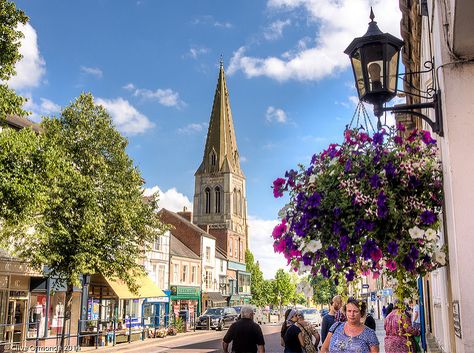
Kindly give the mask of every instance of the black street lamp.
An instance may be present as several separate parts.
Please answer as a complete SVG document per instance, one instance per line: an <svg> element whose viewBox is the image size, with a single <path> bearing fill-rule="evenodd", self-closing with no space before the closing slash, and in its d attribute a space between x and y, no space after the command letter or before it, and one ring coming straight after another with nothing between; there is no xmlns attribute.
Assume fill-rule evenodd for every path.
<svg viewBox="0 0 474 353"><path fill-rule="evenodd" d="M409 105L398 105L395 107L383 107L384 104L394 98L397 95L398 73L400 50L405 43L396 37L388 33L384 33L378 28L377 24L374 20L375 16L371 8L370 18L371 20L367 32L363 36L354 39L344 52L349 55L351 61L358 94L360 100L374 105L374 113L378 118L378 127L380 128L380 118L385 111L409 113L418 116L428 123L434 132L441 136L443 135L441 119L441 113L439 97L439 92L434 94L431 102ZM424 108L435 108L436 122L431 121L427 116L413 110Z"/></svg>

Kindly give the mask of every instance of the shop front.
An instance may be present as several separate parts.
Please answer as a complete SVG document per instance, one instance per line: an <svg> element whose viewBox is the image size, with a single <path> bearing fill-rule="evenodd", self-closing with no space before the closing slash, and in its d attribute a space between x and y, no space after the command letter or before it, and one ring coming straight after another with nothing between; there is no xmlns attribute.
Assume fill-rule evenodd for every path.
<svg viewBox="0 0 474 353"><path fill-rule="evenodd" d="M173 311L173 315L178 316L182 318L186 317L186 321L193 321L194 323L194 318L199 316L201 313L201 291L199 287L191 286L171 286L171 291L170 295L171 303L171 307Z"/></svg>
<svg viewBox="0 0 474 353"><path fill-rule="evenodd" d="M204 292L202 296L203 308L204 311L204 305L206 310L208 308L221 307L226 307L227 305L227 301L225 297L219 292Z"/></svg>
<svg viewBox="0 0 474 353"><path fill-rule="evenodd" d="M147 322L153 323L157 326L167 326L169 321L170 309L170 290L163 290L166 296L162 297L154 297L145 299L143 305L143 315Z"/></svg>

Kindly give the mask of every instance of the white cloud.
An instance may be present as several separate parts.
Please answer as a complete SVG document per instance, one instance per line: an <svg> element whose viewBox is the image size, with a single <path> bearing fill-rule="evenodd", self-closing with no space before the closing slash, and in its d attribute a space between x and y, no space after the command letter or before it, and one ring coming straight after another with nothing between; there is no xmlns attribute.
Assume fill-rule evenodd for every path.
<svg viewBox="0 0 474 353"><path fill-rule="evenodd" d="M208 123L203 122L201 123L193 123L189 124L184 127L180 128L178 128L177 132L180 134L186 135L190 135L196 133L198 133L204 130L208 125Z"/></svg>
<svg viewBox="0 0 474 353"><path fill-rule="evenodd" d="M245 156L239 156L240 163L246 163L248 160Z"/></svg>
<svg viewBox="0 0 474 353"><path fill-rule="evenodd" d="M229 29L233 27L233 25L229 22L223 22L215 21L213 25L216 27L220 27Z"/></svg>
<svg viewBox="0 0 474 353"><path fill-rule="evenodd" d="M39 122L42 116L51 116L60 113L61 107L57 104L48 99L44 98L40 98L40 103L35 102L31 94L29 93L24 95L27 100L23 107L27 111L31 113L29 117L32 121Z"/></svg>
<svg viewBox="0 0 474 353"><path fill-rule="evenodd" d="M102 78L103 76L103 72L100 68L96 67L91 67L81 66L80 68L83 73L91 75L96 77L97 78Z"/></svg>
<svg viewBox="0 0 474 353"><path fill-rule="evenodd" d="M26 25L20 24L19 27L20 31L23 32L24 36L21 40L21 46L19 50L23 57L20 61L16 63L15 70L16 68L16 75L11 78L8 82L8 84L11 88L18 89L30 87L37 87L40 83L42 78L46 72L44 59L41 57L37 41L37 34L34 28L28 23Z"/></svg>
<svg viewBox="0 0 474 353"><path fill-rule="evenodd" d="M121 132L128 135L134 135L146 132L146 131L155 125L144 115L138 111L126 100L120 97L115 99L108 99L96 98L96 103L102 105L110 114L117 129Z"/></svg>
<svg viewBox="0 0 474 353"><path fill-rule="evenodd" d="M197 25L210 25L215 27L219 27L229 29L233 27L233 25L229 22L223 22L215 20L213 16L209 15L203 15L205 16L200 16L195 18L192 22L192 24Z"/></svg>
<svg viewBox="0 0 474 353"><path fill-rule="evenodd" d="M164 192L157 186L153 186L152 188L148 188L144 190L145 197L157 192L159 193L159 200L158 204L159 208L165 208L171 211L175 212L182 211L184 206L185 207L192 212L193 206L188 197L181 193L174 187Z"/></svg>
<svg viewBox="0 0 474 353"><path fill-rule="evenodd" d="M264 37L268 40L274 40L282 37L283 31L283 29L287 26L291 24L291 21L288 19L284 21L278 20L272 23L265 29L264 33Z"/></svg>
<svg viewBox="0 0 474 353"><path fill-rule="evenodd" d="M189 56L194 59L196 59L200 56L208 53L209 51L209 49L204 47L200 47L194 46L189 49L188 57Z"/></svg>
<svg viewBox="0 0 474 353"><path fill-rule="evenodd" d="M242 46L234 53L227 71L229 75L241 69L248 78L264 76L280 81L284 81L292 79L301 81L318 80L345 69L350 65L347 55L343 52L354 38L362 36L367 29L369 10L372 5L381 30L399 36L401 15L397 1L387 0L269 0L268 5L269 9L277 11L285 10L289 12L303 8L309 15L310 23L317 27L317 32L313 47L302 49L293 53L287 52L280 56L270 56L262 58L245 55L248 48Z"/></svg>
<svg viewBox="0 0 474 353"><path fill-rule="evenodd" d="M180 99L179 94L170 89L157 89L154 91L147 89L137 88L133 83L129 83L122 88L132 92L134 96L139 97L143 99L150 100L157 100L161 104L165 106L174 107L180 108L186 106L186 103Z"/></svg>
<svg viewBox="0 0 474 353"><path fill-rule="evenodd" d="M255 259L259 261L260 267L266 279L273 278L278 268L287 268L287 262L283 255L275 253L273 247L273 239L271 236L273 229L278 222L277 220L266 220L251 216L248 217L249 230L250 249L254 255Z"/></svg>
<svg viewBox="0 0 474 353"><path fill-rule="evenodd" d="M266 120L269 122L275 122L283 124L287 122L287 117L286 113L282 109L276 108L272 106L267 107L266 116Z"/></svg>

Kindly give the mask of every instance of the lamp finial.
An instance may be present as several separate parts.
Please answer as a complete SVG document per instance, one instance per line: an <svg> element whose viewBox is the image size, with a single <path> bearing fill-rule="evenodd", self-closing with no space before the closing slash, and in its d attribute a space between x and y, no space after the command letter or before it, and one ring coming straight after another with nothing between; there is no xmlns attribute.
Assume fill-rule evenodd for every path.
<svg viewBox="0 0 474 353"><path fill-rule="evenodd" d="M370 15L369 17L371 20L371 22L375 22L374 21L375 16L373 10L371 5L371 7Z"/></svg>

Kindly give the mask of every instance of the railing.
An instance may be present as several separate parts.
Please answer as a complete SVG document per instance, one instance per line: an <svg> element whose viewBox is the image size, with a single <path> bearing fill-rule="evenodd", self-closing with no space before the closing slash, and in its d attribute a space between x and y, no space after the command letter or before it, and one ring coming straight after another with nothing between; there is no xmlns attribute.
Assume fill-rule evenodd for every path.
<svg viewBox="0 0 474 353"><path fill-rule="evenodd" d="M195 330L196 314L189 317L178 317L172 314L171 315L153 316L107 320L78 320L76 325L77 333L71 334L71 325L67 328L65 336L65 343L70 351L79 351L81 346L94 346L97 348L108 345L113 345L151 338L164 337L168 335L175 335L178 331L183 332ZM30 352L40 352L39 347L45 345L44 340L49 340L49 347L52 339L55 345L59 346L61 340L62 328L57 331L55 335L49 335L43 338L44 332L40 332L40 321L32 323L4 324L0 324L0 353L10 353L27 351ZM71 339L74 339L76 345L71 346ZM57 318L62 321L63 318Z"/></svg>

